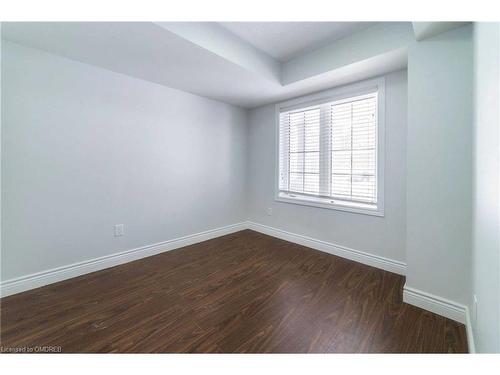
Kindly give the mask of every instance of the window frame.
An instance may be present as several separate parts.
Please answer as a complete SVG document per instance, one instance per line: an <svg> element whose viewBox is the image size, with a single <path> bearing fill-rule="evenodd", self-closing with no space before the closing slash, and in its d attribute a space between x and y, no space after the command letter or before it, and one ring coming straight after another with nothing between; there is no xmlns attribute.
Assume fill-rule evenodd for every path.
<svg viewBox="0 0 500 375"><path fill-rule="evenodd" d="M275 201L294 204L376 216L385 217L385 193L384 189L385 181L385 77L379 77L363 81L288 100L275 105L275 197ZM377 154L376 158L377 162L377 204L376 208L370 207L370 204L356 203L352 201L332 198L321 198L313 196L309 197L305 194L293 193L288 194L280 193L279 185L280 141L280 112L293 110L321 104L333 101L343 100L348 98L366 94L372 93L376 90L378 94L377 111Z"/></svg>

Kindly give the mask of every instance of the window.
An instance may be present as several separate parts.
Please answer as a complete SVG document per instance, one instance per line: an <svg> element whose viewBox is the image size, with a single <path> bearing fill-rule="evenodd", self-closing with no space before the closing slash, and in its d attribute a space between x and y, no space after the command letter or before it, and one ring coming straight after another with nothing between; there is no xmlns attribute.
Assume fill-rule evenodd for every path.
<svg viewBox="0 0 500 375"><path fill-rule="evenodd" d="M278 163L277 200L288 202L357 212L383 216L383 108L384 83L382 79L377 79L339 90L334 90L278 105L278 134L279 142Z"/></svg>

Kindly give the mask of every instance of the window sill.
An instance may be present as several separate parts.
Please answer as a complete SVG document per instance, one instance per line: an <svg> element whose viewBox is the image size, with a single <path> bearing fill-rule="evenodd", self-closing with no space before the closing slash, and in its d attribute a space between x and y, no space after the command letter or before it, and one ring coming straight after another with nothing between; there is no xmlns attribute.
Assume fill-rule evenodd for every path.
<svg viewBox="0 0 500 375"><path fill-rule="evenodd" d="M362 204L338 203L332 203L326 199L322 200L317 198L310 198L302 196L293 196L283 193L279 193L275 198L276 201L286 203L329 209L348 212L369 215L373 216L384 217L384 210L380 207L372 208L367 205L363 206Z"/></svg>

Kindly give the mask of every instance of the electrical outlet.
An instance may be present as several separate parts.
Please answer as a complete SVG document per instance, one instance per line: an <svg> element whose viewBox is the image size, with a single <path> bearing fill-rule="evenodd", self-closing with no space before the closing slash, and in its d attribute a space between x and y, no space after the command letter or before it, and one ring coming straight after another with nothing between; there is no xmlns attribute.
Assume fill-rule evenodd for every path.
<svg viewBox="0 0 500 375"><path fill-rule="evenodd" d="M273 212L273 210L270 206L268 209L267 207L267 214L268 216L272 216Z"/></svg>
<svg viewBox="0 0 500 375"><path fill-rule="evenodd" d="M123 236L124 234L124 224L116 224L118 225L114 225L114 236L116 237Z"/></svg>

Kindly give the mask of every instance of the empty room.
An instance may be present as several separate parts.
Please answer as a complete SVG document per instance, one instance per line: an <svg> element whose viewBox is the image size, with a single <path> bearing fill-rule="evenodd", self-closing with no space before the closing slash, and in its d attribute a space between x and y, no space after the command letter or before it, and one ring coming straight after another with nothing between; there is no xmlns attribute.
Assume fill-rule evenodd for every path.
<svg viewBox="0 0 500 375"><path fill-rule="evenodd" d="M500 353L500 143L499 120L500 82L500 22L324 21L141 21L9 22L1 22L1 353Z"/></svg>

